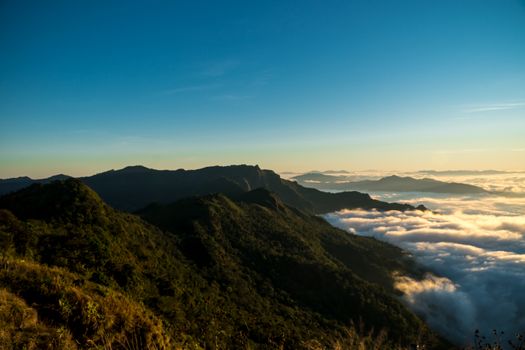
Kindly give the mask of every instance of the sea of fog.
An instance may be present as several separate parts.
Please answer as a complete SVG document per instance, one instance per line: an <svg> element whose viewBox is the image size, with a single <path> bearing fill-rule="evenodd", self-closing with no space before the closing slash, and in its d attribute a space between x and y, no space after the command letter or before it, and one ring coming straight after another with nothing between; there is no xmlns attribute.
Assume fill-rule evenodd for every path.
<svg viewBox="0 0 525 350"><path fill-rule="evenodd" d="M392 211L384 212L357 210L344 210L326 215L326 219L334 225L354 234L375 237L403 248L435 274L428 274L424 280L417 281L406 276L397 276L397 288L404 292L404 299L414 312L422 316L430 326L458 344L472 343L474 331L478 329L489 338L493 329L505 332L506 339L512 339L515 333L525 331L525 196L470 195L466 196L420 193L370 193L373 197L381 200L414 204L423 204L433 211L424 212L418 211L404 212ZM457 176L437 179L473 184L492 190L525 193L525 173L482 176Z"/></svg>

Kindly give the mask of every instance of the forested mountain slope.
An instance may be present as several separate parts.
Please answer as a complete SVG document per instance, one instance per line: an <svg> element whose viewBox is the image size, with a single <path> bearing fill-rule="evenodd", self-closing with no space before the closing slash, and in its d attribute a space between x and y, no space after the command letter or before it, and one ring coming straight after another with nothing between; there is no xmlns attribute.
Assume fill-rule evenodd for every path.
<svg viewBox="0 0 525 350"><path fill-rule="evenodd" d="M221 194L186 199L167 205L152 205L139 212L143 218L115 210L103 202L97 194L78 180L71 179L43 185L38 184L0 198L0 238L2 258L0 302L33 315L25 327L13 329L6 337L11 340L46 343L47 339L61 339L54 348L88 348L94 344L109 344L115 349L126 348L122 343L130 339L144 347L165 348L181 347L238 348L303 348L312 341L330 347L345 334L345 327L362 322L366 330L388 330L388 345L424 342L435 348L447 346L398 301L392 286L392 272L418 277L422 273L400 249L372 239L350 235L331 226L322 219L287 206L276 195L261 189L247 192L233 199Z"/></svg>

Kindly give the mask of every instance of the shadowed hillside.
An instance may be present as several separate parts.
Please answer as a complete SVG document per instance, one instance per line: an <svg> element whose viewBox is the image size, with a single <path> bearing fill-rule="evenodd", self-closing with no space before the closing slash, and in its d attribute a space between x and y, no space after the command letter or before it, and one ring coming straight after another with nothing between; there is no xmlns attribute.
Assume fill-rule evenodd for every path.
<svg viewBox="0 0 525 350"><path fill-rule="evenodd" d="M80 349L110 343L113 349L124 348L122 339L134 339L143 348L197 347L214 348L303 348L313 343L329 348L346 334L346 327L362 322L365 330L388 330L384 348L421 341L437 348L441 341L415 316L396 300L393 289L392 271L418 277L423 273L399 249L373 239L350 235L331 226L322 219L289 207L277 196L261 189L238 195L235 200L222 195L188 198L169 205L152 205L139 212L150 224L134 215L118 212L107 205L91 190L77 180L72 179L45 185L36 185L0 198L0 240L2 256L0 310L16 309L26 328L9 330L6 336L13 341L43 343L49 334L63 334L63 342L53 348L67 348L73 341Z"/></svg>
<svg viewBox="0 0 525 350"><path fill-rule="evenodd" d="M42 184L49 183L56 180L64 180L70 177L66 175L60 174L58 175L52 176L48 178L40 179L32 179L26 176L22 177L13 178L5 179L0 179L0 195L1 195L16 191L29 186L33 184L38 184L38 183Z"/></svg>
<svg viewBox="0 0 525 350"><path fill-rule="evenodd" d="M347 192L332 194L301 186L295 182L283 179L271 170L263 170L256 166L239 165L226 167L217 166L204 168L196 170L160 170L150 169L140 166L133 166L118 170L113 170L80 179L94 190L109 204L118 209L133 212L155 202L167 204L186 197L219 193L234 197L257 188L264 188L277 194L286 204L308 212L319 214L349 208L375 208L381 210L410 210L415 208L406 204L387 203L371 199L369 195L357 192ZM20 183L11 179L0 181L0 194L19 189L28 185L27 181Z"/></svg>
<svg viewBox="0 0 525 350"><path fill-rule="evenodd" d="M110 204L122 210L133 211L141 208L153 202L168 203L184 197L217 193L222 193L233 197L254 189L263 188L276 193L286 204L313 213L324 213L339 210L345 208L371 208L401 210L413 209L411 205L391 204L374 200L366 194L355 192L350 192L334 194L319 191L301 186L294 182L282 179L277 174L270 170L263 170L256 166L240 165L236 166L216 166L193 170L160 171L139 166L129 167L116 171L110 171L81 179Z"/></svg>

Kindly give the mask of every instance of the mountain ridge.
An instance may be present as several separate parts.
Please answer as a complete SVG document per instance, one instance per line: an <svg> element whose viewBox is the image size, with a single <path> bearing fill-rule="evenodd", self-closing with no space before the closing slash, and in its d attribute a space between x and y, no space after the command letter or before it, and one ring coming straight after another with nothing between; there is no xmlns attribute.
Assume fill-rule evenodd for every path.
<svg viewBox="0 0 525 350"><path fill-rule="evenodd" d="M452 182L446 182L428 178L417 179L409 176L404 176L392 175L383 177L377 180L347 181L345 176L333 176L324 174L312 173L308 173L291 178L302 185L307 186L321 190L347 190L370 191L401 192L427 192L453 194L489 194L490 192L480 187L468 184Z"/></svg>
<svg viewBox="0 0 525 350"><path fill-rule="evenodd" d="M239 165L230 166L212 166L194 170L157 170L139 166L132 166L117 170L111 170L86 177L79 178L112 206L118 209L132 212L155 202L166 204L185 197L215 193L222 193L235 197L257 188L264 188L278 194L282 201L286 204L311 213L321 214L348 208L356 208L386 210L415 210L413 206L407 204L387 203L372 199L369 195L354 191L333 194L302 186L293 181L283 179L277 174L270 170L262 170L259 166ZM0 194L8 192L9 185L0 181ZM424 206L417 209L425 210ZM25 186L19 185L17 189Z"/></svg>
<svg viewBox="0 0 525 350"><path fill-rule="evenodd" d="M214 343L227 348L249 347L262 348L306 348L305 342L313 339L327 347L344 334L345 325L362 321L367 330L389 329L389 338L385 350L398 343L406 344L417 341L422 334L427 342L443 348L448 347L396 299L391 272L399 270L416 278L424 273L400 249L371 238L354 236L331 226L323 219L287 206L274 194L261 188L244 194L237 200L220 194L189 197L167 205L153 204L139 212L142 218L113 209L78 179L69 179L42 185L37 184L0 198L0 239L5 257L12 266L22 266L23 261L30 262L23 270L0 270L0 280L7 291L29 305L39 300L36 312L46 327L53 325L67 329L80 349L90 344L103 344L103 333L115 344L123 335L131 336L134 328L115 328L110 321L89 322L94 308L104 313L103 319L112 320L112 311L102 306L103 300L92 295L94 289L103 294L122 293L135 305L144 305L154 322L141 321L149 331L138 336L143 346L165 343L168 339L192 348ZM60 280L68 294L63 296L53 283ZM38 212L41 207L60 208L65 212ZM83 301L77 303L71 314L68 304L81 297ZM160 329L159 319L169 326Z"/></svg>

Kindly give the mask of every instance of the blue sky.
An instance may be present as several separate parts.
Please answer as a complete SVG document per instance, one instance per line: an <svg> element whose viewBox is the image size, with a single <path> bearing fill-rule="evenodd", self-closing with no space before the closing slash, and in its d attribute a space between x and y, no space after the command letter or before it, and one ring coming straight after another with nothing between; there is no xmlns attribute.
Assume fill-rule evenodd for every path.
<svg viewBox="0 0 525 350"><path fill-rule="evenodd" d="M525 1L510 0L220 1L4 1L0 2L0 178L21 175L44 176L59 172L81 175L132 164L141 164L158 168L193 168L215 164L250 163L281 171L338 168L353 170L371 169L396 170L470 168L524 169L525 161Z"/></svg>

